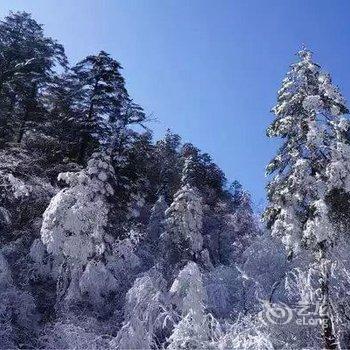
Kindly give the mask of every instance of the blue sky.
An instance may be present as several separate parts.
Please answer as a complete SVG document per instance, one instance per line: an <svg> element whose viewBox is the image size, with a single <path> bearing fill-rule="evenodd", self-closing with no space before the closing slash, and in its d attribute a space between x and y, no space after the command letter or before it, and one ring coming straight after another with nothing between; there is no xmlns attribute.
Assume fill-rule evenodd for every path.
<svg viewBox="0 0 350 350"><path fill-rule="evenodd" d="M230 180L237 179L251 192L256 204L265 199L265 185L264 168L276 150L277 143L266 138L264 130L273 117L269 112L275 101L277 91L290 63L295 60L295 53L303 43L314 51L316 61L332 74L334 81L341 89L346 98L350 101L350 71L349 67L350 43L350 0L344 0L180 0L73 0L0 0L0 15L4 16L11 10L23 10L31 12L38 21L45 25L46 33L60 41L65 47L72 64L87 55L104 49L122 63L129 91L133 98L159 121L150 125L159 139L167 127L180 134L186 142L190 142L212 155L213 159L223 169Z"/></svg>

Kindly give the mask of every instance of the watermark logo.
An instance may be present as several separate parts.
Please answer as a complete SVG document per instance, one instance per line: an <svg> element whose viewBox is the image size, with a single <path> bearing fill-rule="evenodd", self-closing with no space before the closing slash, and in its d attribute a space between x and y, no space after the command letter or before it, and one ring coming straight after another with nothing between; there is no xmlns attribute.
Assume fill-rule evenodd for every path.
<svg viewBox="0 0 350 350"><path fill-rule="evenodd" d="M318 326L326 327L327 321L325 317L326 313L326 309L320 303L310 304L298 304L292 308L287 305L283 303L270 303L266 301L262 303L263 308L258 315L260 320L265 326L272 325L284 325L293 323L299 326Z"/></svg>
<svg viewBox="0 0 350 350"><path fill-rule="evenodd" d="M288 324L292 321L293 317L293 311L290 307L283 303L276 304L272 304L268 302L264 302L263 305L263 310L259 313L259 317L262 323L266 325L270 324L282 324L280 325Z"/></svg>

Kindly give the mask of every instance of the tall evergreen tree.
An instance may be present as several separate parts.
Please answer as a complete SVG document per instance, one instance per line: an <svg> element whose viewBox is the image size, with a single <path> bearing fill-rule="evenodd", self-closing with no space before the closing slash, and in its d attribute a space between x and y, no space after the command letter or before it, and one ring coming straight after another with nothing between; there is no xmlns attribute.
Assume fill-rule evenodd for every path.
<svg viewBox="0 0 350 350"><path fill-rule="evenodd" d="M32 19L30 14L23 12L9 14L0 24L0 94L1 114L0 137L8 141L15 140L20 143L27 128L36 127L45 121L45 107L43 103L43 92L55 75L55 68L59 65L63 67L67 67L67 61L63 47L54 40L44 36L42 26Z"/></svg>
<svg viewBox="0 0 350 350"><path fill-rule="evenodd" d="M168 257L167 258L169 264L176 264L182 261L191 260L197 261L200 256L203 246L202 228L203 222L203 213L202 200L197 189L190 185L193 179L191 175L194 163L190 156L185 162L182 174L182 187L178 190L174 196L174 200L170 206L166 211L166 231L162 237L165 243Z"/></svg>
<svg viewBox="0 0 350 350"><path fill-rule="evenodd" d="M333 149L337 142L347 142L338 139L335 126L339 124L342 115L348 112L344 99L336 87L332 84L330 76L322 72L320 66L313 62L311 52L303 48L299 53L300 60L292 65L279 91L277 104L273 109L276 118L267 131L268 137L281 137L284 141L276 156L267 167L267 173L274 175L267 188L269 204L264 214L264 218L273 235L281 238L291 257L293 253L300 253L304 248L313 252L320 274L320 290L322 307L325 311L322 317L324 321L323 335L325 348L330 349L336 348L335 334L330 311L329 288L329 264L328 247L334 243L337 237L336 232L329 219L330 215L327 199L334 189L334 181L330 181L327 169L333 164Z"/></svg>
<svg viewBox="0 0 350 350"><path fill-rule="evenodd" d="M215 164L207 153L203 153L191 143L185 143L181 150L182 159L185 163L190 158L192 159L191 163L192 163L191 169L192 185L198 189L205 200L205 203L213 206L217 203L219 199L222 199L228 195L225 191L226 177L220 168Z"/></svg>
<svg viewBox="0 0 350 350"><path fill-rule="evenodd" d="M94 55L88 56L72 68L74 74L72 78L76 80L74 85L77 90L76 121L80 127L81 132L80 139L80 149L78 159L79 163L85 159L88 148L95 148L97 144L110 144L111 139L114 138L115 146L121 148L125 138L124 131L126 126L137 123L141 123L145 120L145 116L141 108L132 102L125 87L125 83L124 79L120 73L121 65L102 50L98 55Z"/></svg>
<svg viewBox="0 0 350 350"><path fill-rule="evenodd" d="M95 305L101 302L102 297L98 289L97 283L111 282L112 278L104 265L110 242L106 239L107 235L105 229L108 223L108 218L110 207L108 200L114 193L113 186L115 174L110 161L110 154L102 152L93 154L85 169L75 173L71 172L59 174L59 179L68 183L71 187L63 189L53 197L43 216L43 221L41 231L41 237L48 250L62 265L57 285L58 301L68 305L76 303L81 297L83 280L87 281L100 273L101 280L94 280L95 291L92 290L89 296L95 299Z"/></svg>

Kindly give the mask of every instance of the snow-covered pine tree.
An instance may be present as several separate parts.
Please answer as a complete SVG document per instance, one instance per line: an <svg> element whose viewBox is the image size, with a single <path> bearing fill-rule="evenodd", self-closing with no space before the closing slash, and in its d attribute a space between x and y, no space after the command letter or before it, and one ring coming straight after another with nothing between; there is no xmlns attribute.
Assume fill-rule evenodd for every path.
<svg viewBox="0 0 350 350"><path fill-rule="evenodd" d="M171 205L166 211L166 230L162 237L164 244L168 247L164 248L168 251L168 263L175 264L183 260L194 260L196 262L203 247L203 238L201 233L202 229L203 215L202 200L196 188L192 187L192 179L194 164L193 159L190 157L185 160L185 162L182 173L182 185L179 191L174 195L174 199Z"/></svg>
<svg viewBox="0 0 350 350"><path fill-rule="evenodd" d="M238 181L234 181L231 186L232 196L233 213L226 214L225 223L229 227L225 230L230 231L230 226L234 231L234 237L232 237L234 240L233 244L234 248L233 247L234 260L238 261L238 258L248 246L250 246L260 233L257 217L252 207L252 201L249 193L243 189L242 185Z"/></svg>
<svg viewBox="0 0 350 350"><path fill-rule="evenodd" d="M63 189L54 196L44 214L41 232L41 237L49 252L62 262L61 273L58 279L57 289L58 301L70 302L74 303L81 298L83 292L89 296L93 303L98 305L101 301L113 288L113 277L106 267L104 263L110 240L104 230L108 222L109 206L108 199L114 192L112 185L114 177L114 170L110 162L110 156L107 152L93 153L85 169L75 173L63 173L59 175L59 180L65 181L70 187Z"/></svg>
<svg viewBox="0 0 350 350"><path fill-rule="evenodd" d="M76 82L72 85L76 88L76 122L79 126L81 134L80 147L78 161L82 162L86 156L86 153L89 147L95 148L99 144L109 144L113 136L115 144L113 148L121 147L120 143L124 140L123 134L127 125L138 123L142 123L145 119L145 115L140 107L132 102L125 87L125 82L120 72L122 68L120 64L104 51L100 51L98 55L91 55L87 57L72 68L73 74L71 78ZM118 138L114 137L118 134Z"/></svg>
<svg viewBox="0 0 350 350"><path fill-rule="evenodd" d="M160 341L164 341L163 331L167 326L169 322L172 326L171 316L168 312L166 303L165 292L166 281L163 278L156 270L149 270L144 276L138 277L126 295L126 301L124 309L124 322L116 337L112 342L113 348L122 349L144 349L159 348Z"/></svg>
<svg viewBox="0 0 350 350"><path fill-rule="evenodd" d="M37 128L46 120L46 113L43 98L43 92L56 74L55 66L67 67L67 60L63 47L51 38L45 37L42 26L32 19L30 14L25 12L16 12L9 15L0 24L0 49L1 53L0 64L0 104L1 110L0 133L0 140L21 142L26 130Z"/></svg>
<svg viewBox="0 0 350 350"><path fill-rule="evenodd" d="M209 205L212 209L221 199L227 199L228 194L225 189L226 181L225 175L219 167L215 164L207 153L203 153L191 143L186 143L182 146L181 151L182 161L185 162L187 158L192 158L192 164L191 175L192 181L191 185L197 188L201 194L202 198L205 200L205 204Z"/></svg>
<svg viewBox="0 0 350 350"><path fill-rule="evenodd" d="M334 155L335 149L343 148L345 140L341 141L337 136L336 127L342 121L341 116L348 112L344 99L336 87L332 84L330 76L322 72L320 66L313 62L311 52L303 48L299 53L299 61L291 66L291 70L287 74L279 91L277 105L272 109L276 117L267 130L267 136L272 137L281 137L284 141L277 154L267 167L267 174L272 174L273 178L267 186L269 203L264 214L264 218L273 235L281 238L290 255L298 253L304 248L312 252L320 272L320 288L322 305L325 311L323 317L325 325L323 329L324 346L329 349L336 348L336 338L330 312L329 289L329 268L330 262L327 253L328 247L335 242L336 233L329 219L329 207L326 200L336 185L343 185L331 179L330 174L339 171L334 169ZM341 146L336 145L340 142Z"/></svg>
<svg viewBox="0 0 350 350"><path fill-rule="evenodd" d="M169 342L168 349L206 349L210 348L212 327L211 329L211 316L206 314L204 305L204 301L206 297L206 293L202 279L202 275L198 266L195 262L190 261L186 265L179 273L177 277L171 286L170 293L175 309L180 315L180 321L176 324L172 333L168 340Z"/></svg>

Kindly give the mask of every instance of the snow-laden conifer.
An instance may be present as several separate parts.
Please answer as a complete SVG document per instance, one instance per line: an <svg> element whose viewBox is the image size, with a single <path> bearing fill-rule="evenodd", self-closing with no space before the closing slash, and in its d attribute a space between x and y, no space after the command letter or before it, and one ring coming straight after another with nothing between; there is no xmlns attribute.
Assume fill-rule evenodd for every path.
<svg viewBox="0 0 350 350"><path fill-rule="evenodd" d="M196 188L191 186L193 162L191 158L186 159L182 174L182 187L175 193L173 202L166 211L166 231L162 237L166 244L171 245L166 249L170 249L170 260L175 260L172 262L177 262L182 259L193 259L198 258L199 254L202 250L203 246L202 228L203 222L203 213L202 200Z"/></svg>
<svg viewBox="0 0 350 350"><path fill-rule="evenodd" d="M154 271L148 271L144 276L137 278L132 286L126 295L126 302L124 310L124 322L115 339L111 342L115 348L122 349L147 349L157 347L161 341L163 330L172 325L173 321L171 315L167 309L165 288L166 282L158 272Z"/></svg>
<svg viewBox="0 0 350 350"><path fill-rule="evenodd" d="M335 337L330 314L329 287L329 267L330 261L327 255L328 248L338 237L337 232L331 222L329 200L335 188L348 192L346 176L343 171L348 167L347 138L340 136L342 132L340 125L347 125L343 115L348 112L344 99L339 91L332 83L330 76L322 71L319 65L313 62L311 52L303 48L299 53L299 61L292 65L279 91L277 104L273 109L276 118L267 130L268 137L280 137L284 140L277 154L267 167L267 173L274 175L268 186L269 204L264 216L273 235L281 238L290 255L301 252L304 247L313 253L319 268L320 278L320 292L322 304L326 310L324 320L326 325L322 331L326 348L335 348Z"/></svg>
<svg viewBox="0 0 350 350"><path fill-rule="evenodd" d="M195 262L188 262L186 266L181 270L172 285L170 291L173 303L177 311L180 315L180 320L176 325L169 339L169 349L206 349L210 347L211 335L210 323L211 317L206 314L204 304L206 297L206 293L202 279L202 275L198 266Z"/></svg>
<svg viewBox="0 0 350 350"><path fill-rule="evenodd" d="M271 228L274 235L280 236L290 252L298 252L302 246L314 247L325 239L333 239L331 229L326 237L321 233L312 229L312 223L316 217L325 217L325 198L334 185L334 181L329 181L329 175L332 168L335 173L333 157L335 150L337 139L335 126L339 125L342 115L347 112L343 97L331 81L330 76L321 71L320 66L312 61L311 51L303 50L299 52L300 59L298 63L294 64L283 81L282 87L279 91L277 105L272 109L276 117L267 132L269 137L282 137L283 143L274 159L270 163L267 168L267 173L274 176L268 186L269 205L265 213L265 219Z"/></svg>
<svg viewBox="0 0 350 350"><path fill-rule="evenodd" d="M73 300L79 297L81 292L90 292L90 296L98 305L100 296L96 296L104 288L104 293L108 292L108 288L113 288L113 278L103 263L110 241L105 231L108 221L109 206L108 197L114 193L111 183L114 176L114 171L110 161L110 156L105 153L95 153L89 161L86 168L76 173L63 173L59 175L59 179L64 181L70 186L63 189L54 196L44 214L41 232L41 238L48 251L59 259L63 259L62 272L60 277L58 295Z"/></svg>

